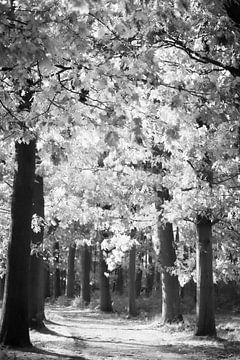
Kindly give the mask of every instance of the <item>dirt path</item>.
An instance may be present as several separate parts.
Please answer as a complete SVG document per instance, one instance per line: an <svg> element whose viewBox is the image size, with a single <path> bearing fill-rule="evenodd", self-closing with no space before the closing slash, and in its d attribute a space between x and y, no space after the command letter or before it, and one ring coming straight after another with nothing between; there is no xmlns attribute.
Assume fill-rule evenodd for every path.
<svg viewBox="0 0 240 360"><path fill-rule="evenodd" d="M125 360L129 359L140 360L208 360L227 359L235 360L240 359L240 348L237 342L232 343L208 339L200 339L192 336L192 330L188 329L172 327L165 328L159 327L157 322L148 322L137 320L132 320L120 318L114 315L103 314L97 311L82 310L71 308L52 307L46 311L47 318L50 320L46 323L48 330L40 334L35 331L31 331L31 339L35 348L31 350L23 352L10 352L12 359L14 355L18 359L30 359L34 360L49 359L68 359L91 360Z"/></svg>

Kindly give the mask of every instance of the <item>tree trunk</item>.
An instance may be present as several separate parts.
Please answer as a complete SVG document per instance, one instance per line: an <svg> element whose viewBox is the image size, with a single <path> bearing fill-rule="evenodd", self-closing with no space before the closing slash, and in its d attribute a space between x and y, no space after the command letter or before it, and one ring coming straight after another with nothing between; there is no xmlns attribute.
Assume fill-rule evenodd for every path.
<svg viewBox="0 0 240 360"><path fill-rule="evenodd" d="M3 277L0 278L0 300L3 300L4 293L5 279L5 275L4 273Z"/></svg>
<svg viewBox="0 0 240 360"><path fill-rule="evenodd" d="M174 245L174 237L172 224L168 222L164 224L163 222L162 215L159 215L158 224L158 233L160 244L160 249L159 258L162 270L162 317L163 323L167 323L178 322L183 320L182 316L180 312L180 288L178 278L179 277L171 273L172 268L175 266L176 256ZM162 191L157 191L158 199L157 207L159 211L162 209L162 205L165 200L169 200L169 194L167 189L163 187Z"/></svg>
<svg viewBox="0 0 240 360"><path fill-rule="evenodd" d="M30 278L29 303L29 327L32 329L41 329L45 327L44 322L45 317L44 312L45 288L44 277L44 261L42 255L33 254L30 258L30 273L29 280Z"/></svg>
<svg viewBox="0 0 240 360"><path fill-rule="evenodd" d="M72 243L74 244L70 244L69 249L68 258L68 262L67 281L66 296L69 298L74 298L74 291L75 273L75 259L76 247L76 243Z"/></svg>
<svg viewBox="0 0 240 360"><path fill-rule="evenodd" d="M28 311L29 277L30 246L32 235L31 223L32 219L32 211L33 191L35 167L35 154L36 142L32 139L28 144L15 142L16 158L16 164L14 178L11 214L12 218L11 231L11 236L8 249L7 262L6 283L5 287L3 305L0 332L0 344L15 347L26 347L31 346L29 334Z"/></svg>
<svg viewBox="0 0 240 360"><path fill-rule="evenodd" d="M89 305L91 299L90 288L90 280L91 260L91 255L90 251L89 246L85 243L82 248L81 257L81 273L82 277L81 286L81 297L84 304L85 305Z"/></svg>
<svg viewBox="0 0 240 360"><path fill-rule="evenodd" d="M57 241L56 240L53 246L54 265L53 278L53 297L55 300L59 297L61 296L61 282L60 278L59 259L59 242Z"/></svg>
<svg viewBox="0 0 240 360"><path fill-rule="evenodd" d="M52 296L51 289L50 270L48 262L44 262L44 280L45 286L44 295L45 299L48 298L50 298Z"/></svg>
<svg viewBox="0 0 240 360"><path fill-rule="evenodd" d="M120 295L122 295L124 290L124 281L123 270L122 266L119 266L116 271L116 279L115 288L114 290Z"/></svg>
<svg viewBox="0 0 240 360"><path fill-rule="evenodd" d="M167 223L164 225L160 225L159 228L160 250L160 261L162 268L162 319L164 323L170 323L180 321L182 321L182 316L180 313L180 289L177 275L172 275L171 270L175 264L176 257L175 250L173 246L173 240L174 242L172 224Z"/></svg>
<svg viewBox="0 0 240 360"><path fill-rule="evenodd" d="M213 280L212 257L212 224L210 220L203 216L198 216L197 221L197 233L198 233L196 261L197 269L197 322L195 335L200 336L206 336L204 335L212 336L216 335L215 319L214 308L214 291Z"/></svg>
<svg viewBox="0 0 240 360"><path fill-rule="evenodd" d="M44 262L43 257L39 249L35 248L37 252L32 253L30 259L30 265L29 288L29 324L30 328L35 329L40 329L45 327L43 320L45 319L44 310L45 293ZM33 209L33 213L42 218L44 218L44 201L43 178L36 174L34 184ZM41 231L32 233L32 242L36 247L40 247L43 242L44 231L44 227L40 226Z"/></svg>
<svg viewBox="0 0 240 360"><path fill-rule="evenodd" d="M128 293L129 301L129 315L134 316L138 315L137 314L136 303L136 287L135 283L136 279L136 245L134 244L131 248L129 254L129 295Z"/></svg>
<svg viewBox="0 0 240 360"><path fill-rule="evenodd" d="M111 312L113 311L112 306L112 304L110 292L109 277L106 276L107 272L107 265L105 260L103 256L102 250L100 248L99 255L100 259L99 260L99 275L100 295L100 310L106 312Z"/></svg>
<svg viewBox="0 0 240 360"><path fill-rule="evenodd" d="M136 298L138 298L140 296L142 287L142 278L143 270L142 272L143 259L143 255L141 252L138 257L138 263L136 267L136 279L135 283L136 293Z"/></svg>

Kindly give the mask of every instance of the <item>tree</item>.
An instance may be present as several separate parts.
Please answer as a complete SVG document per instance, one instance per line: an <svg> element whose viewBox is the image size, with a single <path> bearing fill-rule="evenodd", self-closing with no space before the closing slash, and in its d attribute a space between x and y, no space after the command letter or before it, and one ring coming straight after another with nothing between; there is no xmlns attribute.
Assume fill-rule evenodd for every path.
<svg viewBox="0 0 240 360"><path fill-rule="evenodd" d="M133 244L129 252L129 290L128 294L129 302L129 315L132 316L136 316L137 312L136 305L136 289L135 285L136 277L136 244Z"/></svg>
<svg viewBox="0 0 240 360"><path fill-rule="evenodd" d="M81 298L84 304L85 305L89 305L91 299L90 286L90 280L91 260L91 252L89 247L87 243L83 243L85 244L81 247Z"/></svg>
<svg viewBox="0 0 240 360"><path fill-rule="evenodd" d="M14 178L14 183L12 199L12 216L11 237L8 250L8 259L6 277L6 281L3 304L1 324L0 340L1 344L17 347L25 347L31 345L29 336L28 311L28 299L29 285L28 277L30 250L30 245L32 237L32 231L31 227L32 217L33 188L34 184L35 168L35 158L36 144L35 140L31 140L28 144L21 142L16 142L15 146L16 156L16 168Z"/></svg>
<svg viewBox="0 0 240 360"><path fill-rule="evenodd" d="M212 256L212 225L211 221L206 217L198 216L197 221L197 231L198 233L197 250L197 314L196 335L204 335L215 336L216 332L214 312L214 297L213 277Z"/></svg>
<svg viewBox="0 0 240 360"><path fill-rule="evenodd" d="M158 235L160 244L160 248L159 259L161 267L162 273L162 319L164 323L170 323L175 322L182 321L182 316L180 310L180 288L177 274L172 273L175 266L176 256L174 245L173 225L169 222L163 223L163 217L160 213L158 223ZM157 208L161 211L162 209L161 207L165 200L169 200L169 190L165 188L157 191L157 196L158 198L156 204Z"/></svg>

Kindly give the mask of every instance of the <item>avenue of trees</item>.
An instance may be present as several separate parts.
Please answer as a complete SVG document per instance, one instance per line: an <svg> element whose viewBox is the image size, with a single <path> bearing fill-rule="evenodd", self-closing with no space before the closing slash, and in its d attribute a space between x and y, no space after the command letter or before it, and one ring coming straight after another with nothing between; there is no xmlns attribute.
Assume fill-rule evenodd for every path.
<svg viewBox="0 0 240 360"><path fill-rule="evenodd" d="M223 280L238 280L240 196L239 178L240 134L239 122L240 100L240 1L236 0L133 0L129 1L57 0L31 1L10 0L0 2L0 115L1 257L1 274L5 281L0 330L0 344L16 347L30 346L29 328L41 328L44 324L44 298L51 296L56 299L63 294L72 299L78 291L85 306L91 302L91 275L97 276L97 285L100 289L100 310L112 311L111 291L113 271L115 275L114 291L122 295L128 277L129 315L137 315L136 299L142 290L143 276L145 294L150 295L155 285L162 288L162 322L183 321L180 305L180 287L192 279L196 284L196 335L215 336L214 283ZM76 257L79 261L79 279L76 281Z"/></svg>

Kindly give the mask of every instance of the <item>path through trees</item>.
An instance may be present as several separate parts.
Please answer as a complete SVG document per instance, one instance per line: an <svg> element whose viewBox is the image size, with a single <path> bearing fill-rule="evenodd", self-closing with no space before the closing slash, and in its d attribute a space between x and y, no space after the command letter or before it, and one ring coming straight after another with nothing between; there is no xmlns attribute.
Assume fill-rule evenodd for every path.
<svg viewBox="0 0 240 360"><path fill-rule="evenodd" d="M64 307L55 306L51 308L47 307L46 314L50 320L47 324L49 331L41 333L35 331L31 331L31 336L33 344L36 348L29 352L14 352L19 360L25 359L29 360L54 359L109 360L124 360L128 359L139 360L204 360L208 359L215 360L222 358L234 359L239 343L234 344L226 340L219 342L216 340L193 338L191 331L192 321L189 317L186 328L169 325L161 328L156 318L154 321L139 320L130 320L123 317L117 317L111 314L104 314L98 311L88 309L84 310L68 307ZM226 325L229 319L222 318L220 321L219 330L222 336L227 337ZM229 328L229 335L234 327L239 335L240 330L239 318L231 319L232 324ZM173 329L175 332L173 337Z"/></svg>

